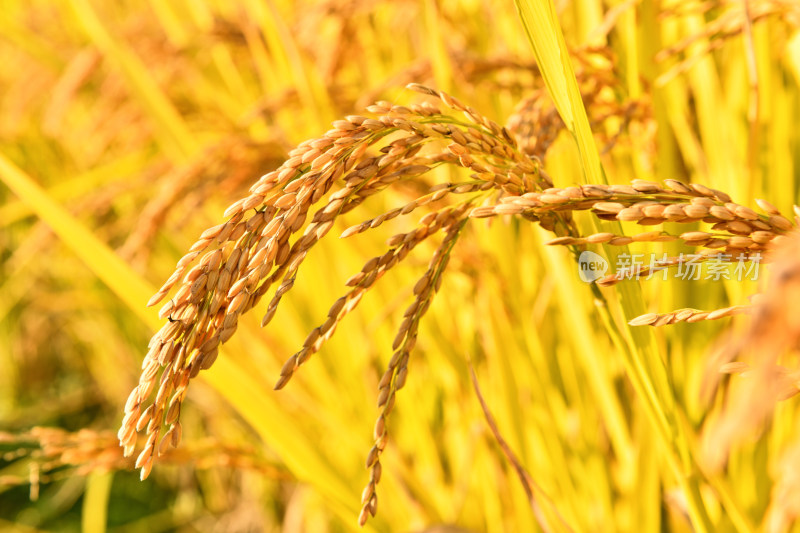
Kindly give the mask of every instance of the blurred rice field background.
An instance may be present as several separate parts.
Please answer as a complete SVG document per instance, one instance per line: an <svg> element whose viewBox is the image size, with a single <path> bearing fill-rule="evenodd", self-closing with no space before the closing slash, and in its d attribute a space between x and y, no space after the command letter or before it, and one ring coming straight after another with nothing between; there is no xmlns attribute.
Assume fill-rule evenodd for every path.
<svg viewBox="0 0 800 533"><path fill-rule="evenodd" d="M244 317L211 370L201 372L182 407L183 443L160 459L144 483L115 438L128 394L138 382L149 339L162 323L146 302L204 230L224 221L222 213L262 175L277 168L298 143L329 131L332 121L360 113L377 99L405 105L424 100L405 86L413 81L448 92L499 124L508 124L560 188L591 179L578 137L563 128L552 99L567 101L551 68L565 64L555 40L560 25L547 17L549 2L519 2L533 38L552 46L534 49L514 1L494 0L160 1L4 0L0 17L0 425L0 529L11 531L220 531L357 531L362 489L370 477L363 463L372 444L377 393L403 313L437 243L425 241L372 289L326 345L282 391L272 390L283 365L346 289L344 283L396 233L415 227L419 213L340 241L333 235L418 197L429 183L464 180L470 173L439 166L426 181L392 188L345 215L310 255L269 327L259 327L266 302ZM406 382L388 424L377 516L367 521L366 531L797 531L800 501L798 412L796 398L779 403L770 417L721 444L707 434L720 415L728 389L747 377L733 376L709 391L714 349L748 324L745 318L629 329L625 322L637 314L688 308L711 310L745 302L758 289L755 281L629 281L603 290L604 302L579 278L575 260L565 248L543 245L554 235L518 216L470 221L454 249L439 292L421 323ZM634 1L573 0L554 3L607 182L676 179L725 191L745 206L762 197L789 214L800 184L800 5L792 0ZM643 243L636 252L678 254L676 243ZM592 233L592 218L578 213L577 226ZM724 465L702 462L724 447ZM517 458L510 462L491 425ZM495 422L487 423L478 390Z"/></svg>

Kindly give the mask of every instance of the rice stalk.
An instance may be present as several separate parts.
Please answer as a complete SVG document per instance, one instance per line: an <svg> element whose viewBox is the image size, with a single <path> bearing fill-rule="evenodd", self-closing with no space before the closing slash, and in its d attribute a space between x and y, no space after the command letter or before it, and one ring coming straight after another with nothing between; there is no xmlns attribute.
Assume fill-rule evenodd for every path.
<svg viewBox="0 0 800 533"><path fill-rule="evenodd" d="M348 229L341 235L347 238L434 203L451 202L424 215L416 229L390 237L387 252L371 259L346 283L352 288L331 306L326 321L309 333L301 349L285 362L275 388L283 388L302 365L332 336L340 322L387 271L402 262L415 247L440 232L445 234L424 275L414 286L415 300L407 310L392 347L395 352L379 385L378 405L381 410L374 431L375 443L366 460L371 478L362 496L361 525L377 510L376 487L382 475L380 456L386 445L388 416L407 377L409 357L416 341L418 324L439 286L453 246L468 220L505 215L518 215L562 235L549 243L581 249L592 243L625 246L634 242L683 241L686 245L700 248L704 260L716 253L748 260L771 248L769 244L795 226L768 202L758 202L765 215L734 202L722 191L669 179L664 185L637 179L629 185L589 185L555 188L536 157L525 155L513 134L450 95L418 85L410 85L413 90L437 99L452 111L461 112L466 121L426 103L406 107L380 102L368 108L373 116L347 116L323 136L300 144L279 168L263 176L250 189L250 194L232 204L225 212L228 221L205 230L147 305L157 305L175 288L175 294L158 313L167 322L151 340L139 382L129 397L118 437L127 457L137 448L137 433L143 433L146 441L135 462L145 480L158 456L181 441L180 411L191 379L214 364L221 346L235 334L240 316L256 306L264 295L273 290L261 327L269 325L285 295L293 288L301 266L313 246L328 234L339 216L359 207L368 197L405 182L413 182L439 165L451 165L471 171L472 182L439 183L411 202ZM708 223L714 233L693 231L673 235L661 230L628 237L607 232L581 237L571 220L573 212L590 211L596 218L649 226L672 222L681 224ZM635 325L719 318L740 312L741 308L729 308L705 315L682 311L663 316L645 316L631 321ZM628 277L617 273L597 281L598 286L612 286ZM654 266L656 271L684 261L673 259Z"/></svg>
<svg viewBox="0 0 800 533"><path fill-rule="evenodd" d="M394 172L419 167L370 195L334 221L334 234L350 225L333 269L303 262L290 288L282 274L273 280L260 313L281 288L301 289L272 301L283 314L299 303L301 313L273 315L264 336L255 336L255 322L241 319L211 372L198 374L220 393L193 397L201 406L179 417L183 434L197 435L198 417L210 432L252 429L292 475L261 494L276 520L289 520L302 493L315 495L301 506L306 516L354 518L359 512L344 449L317 444L320 433L351 444L373 429L339 433L343 418L364 412L360 388L351 386L354 369L365 371L381 399L398 390L379 382L387 364L372 365L373 348L338 354L345 315L372 327L409 296L396 313L395 332L404 343L431 277L422 271L452 226L438 226L437 216L499 206L531 192L555 194L582 181L566 127L548 95L538 63L515 55L525 49L513 8L477 3L402 2L389 7L359 0L313 2L300 12L276 3L285 22L253 1L234 9L210 4L108 8L89 1L112 44L97 39L68 7L12 7L0 25L7 47L3 156L40 185L38 195L18 186L0 210L6 279L0 286L2 406L14 428L44 421L71 425L70 411L102 394L105 406L121 404L111 374L129 382L127 369L142 340L155 315L142 309L145 270L159 278L186 234L198 234L223 201L243 197L252 177L281 165L289 149L334 118L379 99L407 98L394 89L415 81L431 85L449 69L449 88L496 120L521 102L506 122L520 152L539 166L522 193L463 169L459 150L450 139L413 140L379 151L410 132L393 131L369 147L364 157L380 158L397 148ZM737 256L765 263L785 234L768 227L773 211L756 207L753 196L766 196L788 210L795 190L792 117L796 108L797 20L793 3L742 1L655 4L627 2L609 10L593 0L575 3L559 13L571 51L559 59L572 65L595 142L611 183L642 176L666 190L672 177L722 190L759 217L738 216L716 198L640 196L640 205L620 197L598 197L597 209L562 209L464 220L441 290L418 324L419 340L402 370L388 368L416 402L379 421L407 453L380 454L381 488L373 468L365 477L381 495L381 514L390 523L457 522L484 530L520 520L518 527L536 527L524 494L513 485L513 472L490 438L472 440L470 416L451 423L473 400L460 359L464 343L486 357L487 399L501 398L496 414L515 450L578 529L602 525L682 528L694 501L690 483L699 487L715 528L743 531L791 528L794 403L776 402L794 394L794 349L763 366L760 354L734 350L742 335L706 364L698 352L723 325L706 320L740 313L759 321L761 300L745 300L748 284L651 283L690 266L734 268ZM629 266L587 287L562 249L549 248L541 265L538 233L526 226L527 217L551 232L549 244L625 257L644 246L657 260ZM174 163L164 122L123 66L120 53L139 60L138 71L190 128L195 147L184 162ZM71 346L90 349L79 395L51 400L57 381L30 382L75 359ZM318 351L328 360L284 394L265 393L270 374L285 384ZM745 54L756 55L761 95L759 120L744 120L750 107ZM290 251L316 214L345 183L339 180L289 239ZM712 422L754 412L762 420L733 430ZM758 412L744 409L748 381L776 389L755 394ZM184 276L210 251L232 252L237 241L209 244L186 270ZM74 290L96 276L126 298L120 302L97 282L90 293ZM421 267L419 279L404 278L405 292L386 287L416 264ZM343 263L354 273L349 286L331 289ZM372 344L388 348L395 334L381 324ZM172 486L176 478L167 472L138 491ZM442 426L430 398L447 389ZM375 241L374 229L390 237L384 249L361 250ZM295 353L282 374L271 352ZM695 394L704 363L710 397ZM438 43L438 66L426 58L425 43ZM720 459L700 452L726 439ZM677 223L666 217L704 213L710 216ZM682 321L699 323L660 329L625 325L665 325ZM191 441L161 458L196 451ZM431 442L413 441L419 428L430 429ZM224 421L214 413L219 406L238 415ZM744 47L747 19L752 21L752 46ZM344 382L339 402L323 401ZM313 255L336 250L331 237ZM678 64L666 86L653 83ZM639 212L667 219L649 226ZM586 23L606 18L588 38ZM233 486L236 503L251 489ZM132 468L136 454L111 468ZM481 302L462 309L472 290ZM425 370L440 380L420 386ZM478 478L498 482L461 489ZM42 483L65 478L40 471ZM207 501L181 485L181 496ZM436 102L447 117L463 113ZM161 303L176 295L182 276ZM5 181L18 182L15 172L4 171ZM534 327L521 327L529 309ZM256 209L248 209L237 224L249 220ZM107 251L116 249L133 270ZM121 473L114 486L134 479ZM732 330L750 322L735 318Z"/></svg>

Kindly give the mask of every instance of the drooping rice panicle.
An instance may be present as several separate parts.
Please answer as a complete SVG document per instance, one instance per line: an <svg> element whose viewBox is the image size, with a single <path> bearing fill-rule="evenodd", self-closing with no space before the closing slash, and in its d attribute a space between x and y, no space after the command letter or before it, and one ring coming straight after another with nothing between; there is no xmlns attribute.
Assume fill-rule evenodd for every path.
<svg viewBox="0 0 800 533"><path fill-rule="evenodd" d="M464 205L436 217L447 235L434 253L425 273L414 286L415 301L405 310L404 319L394 340L392 347L395 351L379 384L378 406L381 412L376 422L373 435L375 442L367 457L366 465L370 472L370 479L362 494L362 508L359 518L359 524L363 526L370 515L375 516L377 509L377 498L376 487L381 478L382 470L380 458L388 440L387 419L395 404L396 393L404 386L407 378L409 357L416 343L419 321L428 309L443 280L443 275L448 263L452 249L465 225L467 218L465 214L469 206Z"/></svg>
<svg viewBox="0 0 800 533"><path fill-rule="evenodd" d="M275 290L261 325L268 325L284 296L293 288L299 269L311 248L329 232L337 218L386 188L428 173L432 165L449 164L472 170L473 183L443 186L400 209L368 223L375 228L388 218L444 198L448 194L485 194L493 189L502 194L521 194L547 180L539 175L539 164L519 152L512 133L448 96L415 86L415 90L433 94L469 119L464 123L426 103L407 107L380 102L369 108L377 117L350 116L337 122L323 137L301 143L279 168L263 176L250 189L250 195L232 204L224 213L229 220L204 232L149 303L155 306L177 285L177 291L159 312L168 322L151 340L140 381L128 399L119 438L126 454L134 453L137 432L144 432L148 439L136 462L145 478L166 442L176 446L181 438L180 411L190 380L215 362L220 346L236 332L239 317L257 304L268 291ZM428 234L442 225L440 215L454 212L446 208L423 218L423 225L414 232L390 239L391 253L365 265L378 270L363 271L352 292L333 307L326 323L311 333L302 350L286 363L276 386L283 387L296 369L332 334L336 323L353 307L373 282ZM428 145L431 153L418 155ZM383 143L376 155L369 152Z"/></svg>
<svg viewBox="0 0 800 533"><path fill-rule="evenodd" d="M221 345L234 336L240 318L272 291L261 326L271 322L284 296L293 289L302 265L312 248L331 231L338 218L384 190L411 183L420 194L404 204L349 228L340 236L348 237L380 227L384 222L437 205L421 218L415 230L396 234L387 241L390 250L367 261L360 271L346 282L351 289L332 304L324 321L309 333L301 347L282 367L275 389L283 388L298 369L332 337L338 325L377 281L420 243L443 231L445 236L431 260L427 272L414 287L415 300L407 310L392 347L395 351L379 384L378 405L381 411L374 432L375 442L366 462L371 476L363 494L360 524L376 513L376 488L382 473L380 456L387 442L387 418L406 379L410 354L415 344L419 322L437 291L453 245L468 219L516 214L556 234L548 244L570 246L574 251L594 244L627 245L632 243L681 241L698 252L635 266L595 281L604 288L633 277L648 276L689 261L756 261L795 226L770 203L758 201L763 215L735 202L722 191L669 179L662 184L636 179L629 185L588 185L557 188L539 159L549 145L547 130L535 143L522 146L513 133L447 94L414 83L408 88L443 102L447 109L461 113L467 121L444 112L428 103L400 106L381 101L367 108L374 116L347 116L321 137L300 144L279 168L263 176L250 188L249 195L232 204L225 212L226 221L203 232L149 303L154 306L175 291L158 314L168 322L151 340L139 382L130 395L118 436L126 456L134 453L140 431L146 441L136 460L142 479L148 476L157 457L181 442L180 410L192 378L215 363ZM705 223L710 229L672 234L664 230L652 230L629 236L605 232L581 236L572 214L586 210L599 219L647 225ZM735 306L708 312L685 308L671 313L643 315L631 321L631 325L659 325L715 319L750 311L749 306ZM447 164L469 172L471 180L432 184L425 179L432 169Z"/></svg>

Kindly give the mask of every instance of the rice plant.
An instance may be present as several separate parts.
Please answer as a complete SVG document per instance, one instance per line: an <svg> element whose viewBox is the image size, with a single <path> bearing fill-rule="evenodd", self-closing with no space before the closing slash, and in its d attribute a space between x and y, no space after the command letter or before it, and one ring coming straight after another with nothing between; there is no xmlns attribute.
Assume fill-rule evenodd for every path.
<svg viewBox="0 0 800 533"><path fill-rule="evenodd" d="M8 60L0 152L3 236L1 304L4 382L0 387L1 517L10 527L81 528L87 531L158 529L246 531L369 530L582 531L604 530L789 531L796 527L795 433L797 237L795 130L791 118L798 105L800 12L791 2L624 3L610 9L598 2L440 3L429 1L374 5L362 2L139 4L112 8L84 0L64 4L14 5L3 32Z"/></svg>

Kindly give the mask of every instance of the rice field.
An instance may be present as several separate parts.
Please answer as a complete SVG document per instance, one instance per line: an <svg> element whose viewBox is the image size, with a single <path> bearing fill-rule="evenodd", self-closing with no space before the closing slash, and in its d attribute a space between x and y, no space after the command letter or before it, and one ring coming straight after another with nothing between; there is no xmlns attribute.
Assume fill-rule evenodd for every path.
<svg viewBox="0 0 800 533"><path fill-rule="evenodd" d="M800 263L798 191L800 154L800 6L793 0L726 0L677 2L512 0L288 1L7 0L0 22L0 485L0 529L10 531L219 532L796 531L800 508L798 408Z"/></svg>

